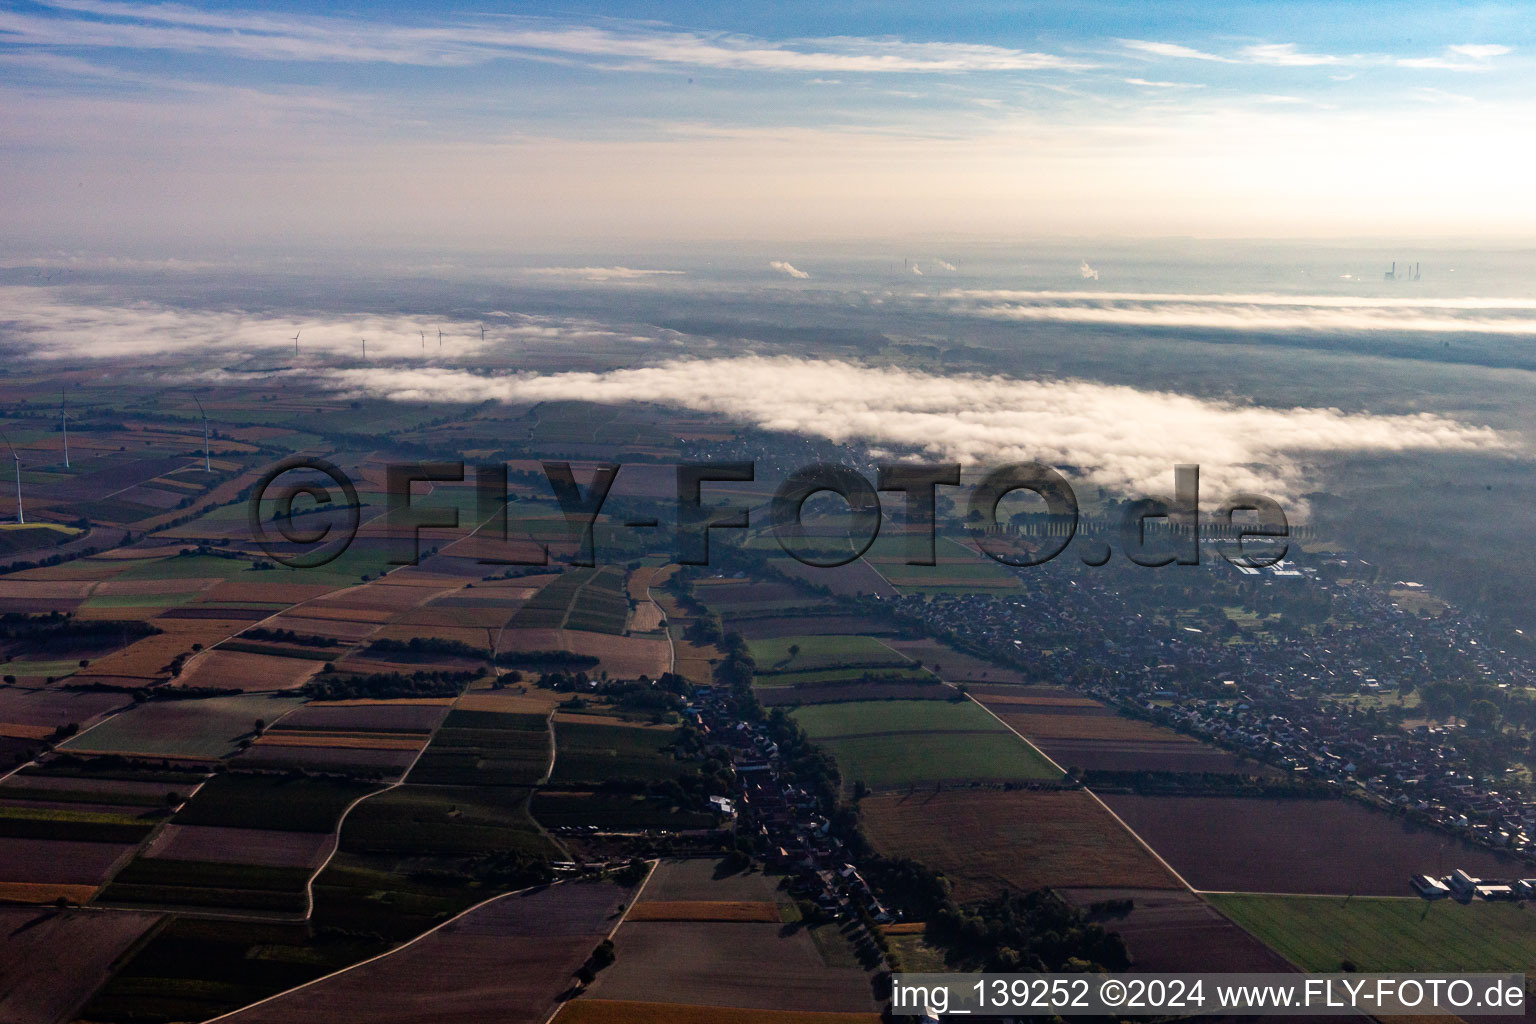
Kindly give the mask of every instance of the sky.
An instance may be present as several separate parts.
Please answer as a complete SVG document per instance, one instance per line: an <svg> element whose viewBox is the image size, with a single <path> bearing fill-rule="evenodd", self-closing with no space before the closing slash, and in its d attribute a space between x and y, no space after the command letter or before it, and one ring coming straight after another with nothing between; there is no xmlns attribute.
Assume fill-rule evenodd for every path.
<svg viewBox="0 0 1536 1024"><path fill-rule="evenodd" d="M1528 178L1536 157L1536 21L1525 4L1020 3L608 4L517 5L282 3L259 6L56 0L0 4L0 206L9 248L167 254L280 246L341 252L419 246L453 251L645 251L696 243L817 244L934 237L1422 238L1526 242L1536 235Z"/></svg>

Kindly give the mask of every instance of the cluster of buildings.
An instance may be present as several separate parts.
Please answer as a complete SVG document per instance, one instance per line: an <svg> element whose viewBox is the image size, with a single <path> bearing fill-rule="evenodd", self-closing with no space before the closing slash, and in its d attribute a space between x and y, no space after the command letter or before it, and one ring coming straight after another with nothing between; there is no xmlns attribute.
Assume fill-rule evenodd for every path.
<svg viewBox="0 0 1536 1024"><path fill-rule="evenodd" d="M783 758L765 723L742 721L732 711L730 701L714 687L698 687L687 711L704 737L706 752L729 759L739 787L732 803L737 837L748 836L755 848L766 851L765 864L790 876L790 894L814 903L830 917L866 916L881 924L894 920L852 861L845 844L835 836L816 796L785 778Z"/></svg>
<svg viewBox="0 0 1536 1024"><path fill-rule="evenodd" d="M1439 879L1425 874L1411 878L1412 887L1424 898L1431 900L1451 897L1464 902L1476 899L1491 901L1503 901L1526 900L1536 898L1536 879L1518 879L1507 882L1481 879L1471 876L1463 869L1457 869L1449 875Z"/></svg>
<svg viewBox="0 0 1536 1024"><path fill-rule="evenodd" d="M1474 620L1447 614L1427 618L1402 610L1383 584L1370 582L1375 570L1345 555L1304 567L1289 564L1240 578L1239 590L1217 576L1192 580L1189 573L1230 573L1226 564L1139 570L1140 579L1109 568L1070 572L1022 569L1025 596L967 595L893 598L884 603L960 646L1022 667L1032 675L1089 693L1138 717L1150 718L1286 771L1394 807L1488 847L1536 857L1536 803L1520 792L1507 765L1477 767L1468 756L1465 730L1425 724L1406 729L1348 698L1425 688L1449 680L1470 680L1487 694L1536 687L1536 664L1489 641ZM1243 629L1220 606L1225 603L1259 608L1258 628ZM1533 705L1522 697L1506 702L1512 716ZM1191 607L1190 586L1209 603Z"/></svg>

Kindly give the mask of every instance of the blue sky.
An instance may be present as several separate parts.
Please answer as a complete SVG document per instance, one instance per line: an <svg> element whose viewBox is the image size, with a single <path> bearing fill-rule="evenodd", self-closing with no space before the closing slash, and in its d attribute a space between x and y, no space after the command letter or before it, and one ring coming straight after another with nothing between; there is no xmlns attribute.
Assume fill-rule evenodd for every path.
<svg viewBox="0 0 1536 1024"><path fill-rule="evenodd" d="M63 0L0 5L0 170L9 182L0 209L23 243L162 248L326 238L339 245L402 245L428 231L449 247L639 246L742 238L803 241L953 234L1528 238L1536 228L1536 205L1528 201L1536 22L1525 5L1252 3L623 5L580 3L467 8L456 4L267 4L259 7Z"/></svg>

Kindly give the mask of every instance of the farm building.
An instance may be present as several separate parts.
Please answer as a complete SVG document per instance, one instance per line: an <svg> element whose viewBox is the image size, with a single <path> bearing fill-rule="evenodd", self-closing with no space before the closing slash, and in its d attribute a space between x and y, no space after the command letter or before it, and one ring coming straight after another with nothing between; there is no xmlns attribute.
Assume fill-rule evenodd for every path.
<svg viewBox="0 0 1536 1024"><path fill-rule="evenodd" d="M1481 880L1471 876L1464 870L1458 868L1449 876L1445 880L1452 893L1462 899L1470 898L1474 893Z"/></svg>
<svg viewBox="0 0 1536 1024"><path fill-rule="evenodd" d="M1416 892L1425 899L1437 899L1444 898L1450 895L1450 890L1448 886L1439 880L1427 875L1417 875L1412 878L1411 883Z"/></svg>

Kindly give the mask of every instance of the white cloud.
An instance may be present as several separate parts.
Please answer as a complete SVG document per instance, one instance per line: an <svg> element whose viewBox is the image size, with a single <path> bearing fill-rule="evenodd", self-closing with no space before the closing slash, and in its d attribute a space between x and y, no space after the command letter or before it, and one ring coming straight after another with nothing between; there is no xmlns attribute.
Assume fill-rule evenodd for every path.
<svg viewBox="0 0 1536 1024"><path fill-rule="evenodd" d="M918 264L912 264L910 268L911 272L916 276L923 276L923 272Z"/></svg>
<svg viewBox="0 0 1536 1024"><path fill-rule="evenodd" d="M1083 279L1099 280L1099 271L1088 264L1086 260L1080 261L1079 273Z"/></svg>
<svg viewBox="0 0 1536 1024"><path fill-rule="evenodd" d="M944 270L952 272L956 272L958 269L955 265L945 260L936 258L934 262L938 266Z"/></svg>
<svg viewBox="0 0 1536 1024"><path fill-rule="evenodd" d="M1023 380L993 376L938 376L896 368L879 368L815 359L746 357L714 360L680 360L646 368L533 376L486 376L445 369L396 370L348 369L331 373L332 384L346 394L367 394L405 401L587 401L607 404L646 402L730 417L765 429L819 436L837 442L864 442L983 466L1027 460L1077 468L1078 479L1129 494L1168 492L1175 463L1199 463L1206 495L1256 490L1293 503L1319 483L1309 476L1310 460L1329 452L1510 449L1512 441L1494 431L1432 414L1376 415L1323 408L1269 408L1072 379Z"/></svg>
<svg viewBox="0 0 1536 1024"><path fill-rule="evenodd" d="M87 304L65 300L52 288L0 286L0 330L9 350L33 358L72 360L212 355L222 359L235 355L288 359L293 353L292 335L301 332L300 359L307 363L360 354L362 338L367 338L370 358L407 358L456 363L467 358L493 354L500 349L546 343L642 343L656 340L582 318L495 313L487 314L485 341L481 342L482 321L380 314L273 316L239 310L188 309L150 304ZM446 344L440 351L436 342L436 330L443 329ZM428 336L424 355L421 332Z"/></svg>
<svg viewBox="0 0 1536 1024"><path fill-rule="evenodd" d="M795 267L787 261L779 260L773 260L768 265L773 269L790 277L798 279L807 279L811 276L806 272Z"/></svg>
<svg viewBox="0 0 1536 1024"><path fill-rule="evenodd" d="M1334 55L1299 52L1295 44L1285 43L1282 44L1261 44L1245 47L1241 53L1250 61L1256 63L1282 67L1301 67L1346 64L1346 58Z"/></svg>
<svg viewBox="0 0 1536 1024"><path fill-rule="evenodd" d="M1205 88L1205 83L1186 83L1170 81L1157 81L1134 77L1123 79L1128 84L1144 87L1168 89Z"/></svg>
<svg viewBox="0 0 1536 1024"><path fill-rule="evenodd" d="M1459 299L1253 294L1203 294L990 290L953 290L942 293L939 300L952 302L954 311L1007 320L1150 327L1259 331L1325 331L1347 333L1368 331L1445 332L1536 336L1536 300L1492 298ZM1086 278L1097 274L1084 263L1080 270Z"/></svg>
<svg viewBox="0 0 1536 1024"><path fill-rule="evenodd" d="M8 44L86 48L124 48L219 54L252 60L390 63L429 66L464 66L500 59L583 59L610 67L671 65L739 70L851 73L951 73L981 71L1084 70L1094 65L1049 54L989 45L843 37L777 41L723 33L696 33L659 28L653 24L610 21L602 28L524 16L451 20L433 24L397 24L330 17L210 11L170 3L131 4L100 0L47 0L48 8L86 15L45 17L16 11L0 12L0 30Z"/></svg>
<svg viewBox="0 0 1536 1024"><path fill-rule="evenodd" d="M529 275L563 278L577 278L589 281L637 280L658 276L685 275L686 271L659 269L639 269L620 266L610 267L548 267L524 268L522 272Z"/></svg>
<svg viewBox="0 0 1536 1024"><path fill-rule="evenodd" d="M1233 59L1177 44L1154 41L1124 39L1119 41L1127 48L1136 52L1153 56L1183 59L1191 59L1224 63L1238 63Z"/></svg>
<svg viewBox="0 0 1536 1024"><path fill-rule="evenodd" d="M1448 47L1451 52L1477 60L1483 60L1505 55L1514 51L1510 46L1494 44L1459 44Z"/></svg>

